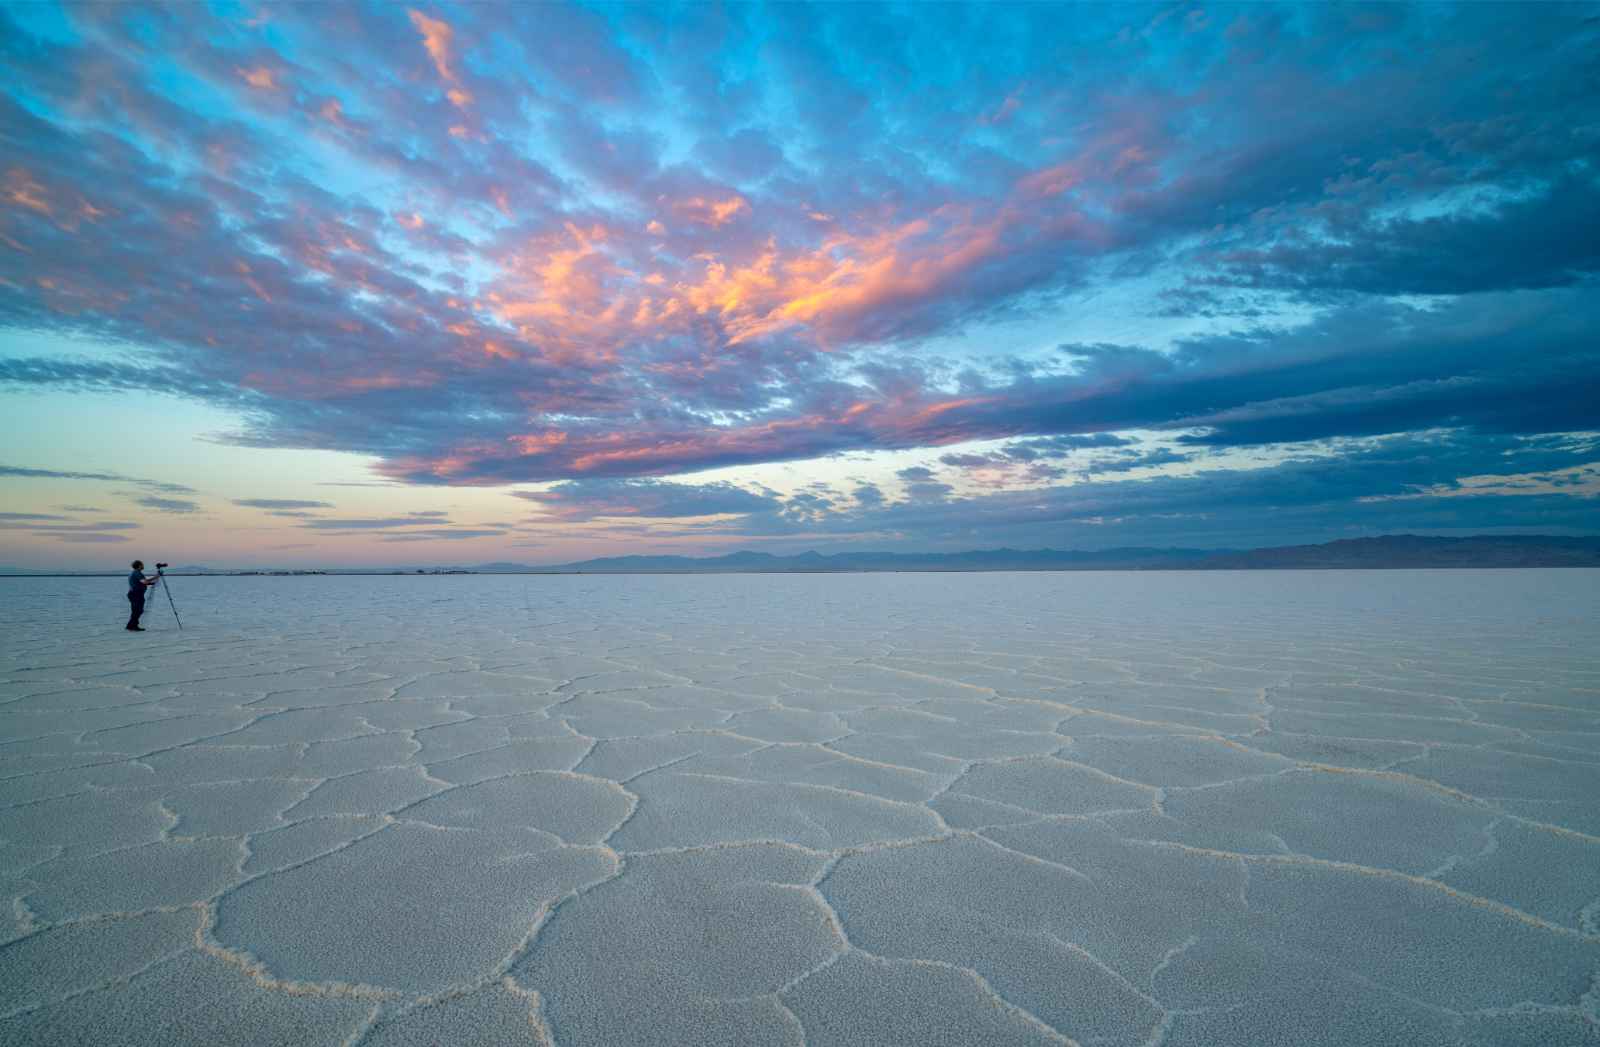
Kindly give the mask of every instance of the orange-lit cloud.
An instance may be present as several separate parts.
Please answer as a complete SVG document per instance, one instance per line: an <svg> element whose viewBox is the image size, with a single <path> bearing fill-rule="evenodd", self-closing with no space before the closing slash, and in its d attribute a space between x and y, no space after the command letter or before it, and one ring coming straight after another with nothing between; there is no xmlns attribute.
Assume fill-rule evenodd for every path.
<svg viewBox="0 0 1600 1047"><path fill-rule="evenodd" d="M1050 197L1059 195L1076 185L1082 180L1083 174L1080 164L1076 161L1069 161L1033 172L1018 181L1018 187L1025 195L1035 197Z"/></svg>
<svg viewBox="0 0 1600 1047"><path fill-rule="evenodd" d="M265 66L259 66L250 68L238 68L236 71L241 78L253 88L260 90L276 91L280 86L273 70Z"/></svg>
<svg viewBox="0 0 1600 1047"><path fill-rule="evenodd" d="M754 253L705 251L676 264L674 273L641 272L632 262L631 244L610 242L621 235L598 225L585 229L569 222L562 232L532 241L508 258L498 287L489 297L492 310L533 342L554 336L564 343L585 345L589 355L610 358L624 341L685 331L706 318L716 323L727 346L788 329L807 328L822 345L851 340L874 313L930 297L1002 253L1005 232L1026 219L1023 212L1011 208L979 220L971 208L952 208L881 230L864 232L835 231L814 247L786 248L772 237ZM741 210L730 204L724 214Z"/></svg>
<svg viewBox="0 0 1600 1047"><path fill-rule="evenodd" d="M7 169L4 190L4 198L12 204L49 217L53 212L47 197L47 190L25 168L18 166Z"/></svg>
<svg viewBox="0 0 1600 1047"><path fill-rule="evenodd" d="M722 227L749 210L748 201L736 194L725 198L692 197L673 203L672 208L674 213L690 222L715 229Z"/></svg>
<svg viewBox="0 0 1600 1047"><path fill-rule="evenodd" d="M537 455L567 442L568 434L559 430L549 430L539 433L521 434L510 437L509 442L525 455Z"/></svg>
<svg viewBox="0 0 1600 1047"><path fill-rule="evenodd" d="M439 76L448 86L446 93L449 101L459 109L466 110L473 100L471 93L463 87L457 73L453 42L454 30L449 24L441 19L432 18L414 9L408 9L408 17L421 36L424 46Z"/></svg>
<svg viewBox="0 0 1600 1047"><path fill-rule="evenodd" d="M273 300L271 296L263 287L253 274L253 268L242 259L235 262L235 269L241 276L244 282L260 300L268 304L272 304Z"/></svg>

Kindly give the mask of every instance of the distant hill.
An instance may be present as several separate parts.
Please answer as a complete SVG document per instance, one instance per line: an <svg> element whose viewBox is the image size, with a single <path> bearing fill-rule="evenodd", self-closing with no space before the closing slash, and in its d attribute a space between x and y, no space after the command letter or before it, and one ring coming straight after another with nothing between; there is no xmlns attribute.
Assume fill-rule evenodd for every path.
<svg viewBox="0 0 1600 1047"><path fill-rule="evenodd" d="M1324 544L1268 548L1212 556L1192 566L1210 569L1464 568L1561 567L1600 567L1600 537L1506 536L1433 537L1404 534L1332 541Z"/></svg>
<svg viewBox="0 0 1600 1047"><path fill-rule="evenodd" d="M1244 550L1134 547L1092 551L996 549L946 553L899 553L877 552L823 554L813 551L791 556L748 551L716 557L642 556L609 557L547 567L495 564L474 568L483 573L725 573L730 572L803 573L865 571L927 571L1194 570L1413 568L1600 567L1600 537L1524 536L1476 536L1456 538L1409 535L1393 535L1306 545Z"/></svg>

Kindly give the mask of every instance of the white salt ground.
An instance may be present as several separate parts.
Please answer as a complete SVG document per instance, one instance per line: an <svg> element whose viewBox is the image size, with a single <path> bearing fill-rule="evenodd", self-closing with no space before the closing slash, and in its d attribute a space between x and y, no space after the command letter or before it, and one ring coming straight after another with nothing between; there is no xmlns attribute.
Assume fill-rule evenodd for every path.
<svg viewBox="0 0 1600 1047"><path fill-rule="evenodd" d="M0 1044L759 1044L1406 1045L1600 1045L1600 571L1559 571L580 577L175 578L182 633L158 595L143 636L121 631L120 579L0 579Z"/></svg>

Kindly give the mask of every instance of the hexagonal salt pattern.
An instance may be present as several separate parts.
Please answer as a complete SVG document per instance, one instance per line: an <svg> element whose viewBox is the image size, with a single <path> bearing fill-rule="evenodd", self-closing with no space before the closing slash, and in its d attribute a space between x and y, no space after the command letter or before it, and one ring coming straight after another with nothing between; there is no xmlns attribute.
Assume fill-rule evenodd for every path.
<svg viewBox="0 0 1600 1047"><path fill-rule="evenodd" d="M156 612L139 637L120 630L118 581L0 578L0 1043L327 1044L331 1045L988 1044L1596 1045L1600 1039L1600 580L1593 571L648 577L179 578L186 630Z"/></svg>

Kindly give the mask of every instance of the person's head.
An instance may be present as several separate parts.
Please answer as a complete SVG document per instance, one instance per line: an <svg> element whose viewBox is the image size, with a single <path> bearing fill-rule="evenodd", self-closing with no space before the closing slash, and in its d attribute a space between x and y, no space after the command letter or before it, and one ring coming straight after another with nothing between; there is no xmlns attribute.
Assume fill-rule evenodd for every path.
<svg viewBox="0 0 1600 1047"><path fill-rule="evenodd" d="M136 560L131 563L132 568L136 570L142 570L144 566L142 560Z"/></svg>

